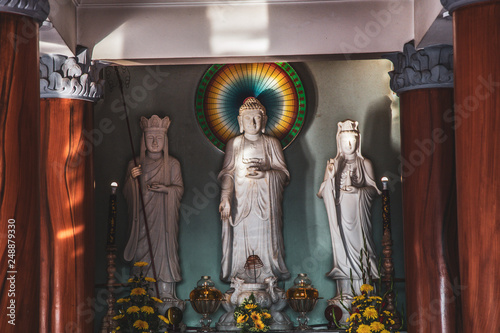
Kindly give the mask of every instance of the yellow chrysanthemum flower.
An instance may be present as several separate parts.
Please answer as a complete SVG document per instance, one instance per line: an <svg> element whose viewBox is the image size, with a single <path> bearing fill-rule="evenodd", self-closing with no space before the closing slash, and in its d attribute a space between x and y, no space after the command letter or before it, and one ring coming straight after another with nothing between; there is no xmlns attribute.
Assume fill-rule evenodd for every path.
<svg viewBox="0 0 500 333"><path fill-rule="evenodd" d="M381 333L391 333L389 331L384 329L384 330L381 331Z"/></svg>
<svg viewBox="0 0 500 333"><path fill-rule="evenodd" d="M363 324L358 327L357 333L371 333L371 331L370 326Z"/></svg>
<svg viewBox="0 0 500 333"><path fill-rule="evenodd" d="M238 315L237 322L238 324L246 322L248 319L248 315L240 315L239 317Z"/></svg>
<svg viewBox="0 0 500 333"><path fill-rule="evenodd" d="M145 277L144 279L149 282L153 282L153 283L157 281L153 278L149 277Z"/></svg>
<svg viewBox="0 0 500 333"><path fill-rule="evenodd" d="M378 296L373 296L369 297L370 302L371 301L375 301L380 302L382 301L382 298Z"/></svg>
<svg viewBox="0 0 500 333"><path fill-rule="evenodd" d="M165 317L162 315L158 315L158 316L161 320L167 324L170 324L169 320Z"/></svg>
<svg viewBox="0 0 500 333"><path fill-rule="evenodd" d="M258 330L263 330L265 328L265 324L261 321L259 320L254 322L255 326L255 328L260 329Z"/></svg>
<svg viewBox="0 0 500 333"><path fill-rule="evenodd" d="M136 281L135 278L130 278L126 281L129 283L135 282Z"/></svg>
<svg viewBox="0 0 500 333"><path fill-rule="evenodd" d="M366 318L372 319L376 319L378 317L378 313L376 309L372 306L371 306L367 308L363 311L363 316Z"/></svg>
<svg viewBox="0 0 500 333"><path fill-rule="evenodd" d="M248 304L244 307L247 309L251 309L250 310L255 308L258 306L255 304Z"/></svg>
<svg viewBox="0 0 500 333"><path fill-rule="evenodd" d="M381 323L376 321L371 323L370 327L373 332L379 332L385 329L385 325L384 325Z"/></svg>
<svg viewBox="0 0 500 333"><path fill-rule="evenodd" d="M257 312L252 312L251 315L251 317L254 322L256 321L260 321L261 319L260 313L259 315Z"/></svg>
<svg viewBox="0 0 500 333"><path fill-rule="evenodd" d="M355 302L359 302L357 301L361 302L365 300L366 298L364 294L357 296L354 297Z"/></svg>
<svg viewBox="0 0 500 333"><path fill-rule="evenodd" d="M140 261L135 263L134 262L134 266L139 267L143 267L149 265L147 264L149 263Z"/></svg>
<svg viewBox="0 0 500 333"><path fill-rule="evenodd" d="M125 303L130 301L130 298L121 298L116 301L118 303Z"/></svg>
<svg viewBox="0 0 500 333"><path fill-rule="evenodd" d="M145 321L140 320L136 320L133 325L135 328L140 329L147 329L149 328L149 324Z"/></svg>
<svg viewBox="0 0 500 333"><path fill-rule="evenodd" d="M118 326L115 328L117 331L121 329L121 328L122 327Z"/></svg>
<svg viewBox="0 0 500 333"><path fill-rule="evenodd" d="M123 318L124 316L124 314L119 314L121 315L117 315L113 317L113 320L118 320Z"/></svg>
<svg viewBox="0 0 500 333"><path fill-rule="evenodd" d="M265 319L267 319L271 318L271 314L267 312L263 312L262 315Z"/></svg>
<svg viewBox="0 0 500 333"><path fill-rule="evenodd" d="M139 288L136 288L132 289L131 293L129 294L132 295L146 295L147 291L143 288L137 287Z"/></svg>
<svg viewBox="0 0 500 333"><path fill-rule="evenodd" d="M152 307L148 306L143 306L140 308L142 312L150 314L153 314L154 313L154 309Z"/></svg>
<svg viewBox="0 0 500 333"><path fill-rule="evenodd" d="M353 321L357 319L361 319L361 315L358 313L356 312L352 314L349 319L351 321Z"/></svg>
<svg viewBox="0 0 500 333"><path fill-rule="evenodd" d="M374 287L368 284L364 284L360 287L360 291L363 292L370 292L374 290Z"/></svg>
<svg viewBox="0 0 500 333"><path fill-rule="evenodd" d="M155 297L152 297L150 298L159 303L163 303L163 301L162 300Z"/></svg>
<svg viewBox="0 0 500 333"><path fill-rule="evenodd" d="M140 308L137 306L133 306L129 307L126 311L128 314L132 313L136 313L140 311Z"/></svg>

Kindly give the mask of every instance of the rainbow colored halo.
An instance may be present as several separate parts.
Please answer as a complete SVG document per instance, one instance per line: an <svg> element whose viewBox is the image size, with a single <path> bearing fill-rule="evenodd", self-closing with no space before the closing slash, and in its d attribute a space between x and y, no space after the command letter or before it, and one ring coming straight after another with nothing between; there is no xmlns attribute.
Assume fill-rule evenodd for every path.
<svg viewBox="0 0 500 333"><path fill-rule="evenodd" d="M223 151L227 142L240 133L237 118L239 108L247 97L256 97L266 107L268 119L266 127L266 133L279 139L284 150L299 134L305 120L306 102L305 93L301 80L293 68L286 62L272 63L233 64L226 65L220 64L211 66L201 80L196 95L196 117L204 134L214 146Z"/></svg>

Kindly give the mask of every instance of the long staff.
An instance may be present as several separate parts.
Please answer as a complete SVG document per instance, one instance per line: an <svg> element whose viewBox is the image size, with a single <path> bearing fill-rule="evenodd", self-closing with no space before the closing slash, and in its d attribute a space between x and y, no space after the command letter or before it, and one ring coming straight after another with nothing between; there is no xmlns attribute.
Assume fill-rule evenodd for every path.
<svg viewBox="0 0 500 333"><path fill-rule="evenodd" d="M149 254L150 256L153 275L155 282L154 282L156 293L157 298L160 298L157 280L157 276L154 258L153 259L153 254L150 235L150 231L147 219L143 196L142 189L139 179L139 177L136 177L137 186L139 191L139 195L146 229L146 233L148 245ZM126 120L131 148L135 167L139 166L138 165L134 148L129 119L128 112L126 108L125 98L124 97L123 86L121 78L119 74L117 66L114 67L118 79L119 87L121 92L123 105L126 117Z"/></svg>

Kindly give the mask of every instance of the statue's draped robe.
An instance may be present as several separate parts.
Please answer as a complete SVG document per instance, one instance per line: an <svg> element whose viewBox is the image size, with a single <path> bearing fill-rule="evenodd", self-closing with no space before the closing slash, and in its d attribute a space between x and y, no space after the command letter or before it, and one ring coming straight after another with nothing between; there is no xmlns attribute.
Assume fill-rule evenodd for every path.
<svg viewBox="0 0 500 333"><path fill-rule="evenodd" d="M139 177L144 198L144 202L150 234L152 249L158 281L167 282L181 282L181 275L178 254L178 219L180 203L183 192L183 185L179 161L169 155L168 166L164 165L164 159L152 160L146 156L145 160L140 162L144 173ZM128 204L131 229L130 236L124 252L124 259L129 260L151 262L149 252L145 224L136 180L132 178L130 173L134 165L133 160L129 163L124 190L124 194ZM148 190L146 185L156 183L171 186L167 194ZM145 272L149 277L154 275L150 264ZM163 169L169 167L168 173ZM171 179L165 179L169 174Z"/></svg>
<svg viewBox="0 0 500 333"><path fill-rule="evenodd" d="M229 141L227 145L223 168L219 175L220 181L226 176L232 177L234 188L227 190L231 193L221 193L232 198L231 205L231 216L232 222L223 221L222 230L222 263L221 280L229 281L244 269L246 259L252 254L258 255L264 264L263 270L268 270L280 280L289 278L290 274L285 264L284 257L284 245L282 233L282 206L283 188L288 182L290 177L285 162L281 145L277 139L266 135L262 135L264 154L261 170L266 170L265 177L261 179L252 179L245 177L247 173L247 166L243 162L243 155L244 136L240 135Z"/></svg>
<svg viewBox="0 0 500 333"><path fill-rule="evenodd" d="M342 173L344 166L344 159L340 158L338 162L339 170L335 170L334 178L330 176L327 168L324 180L317 195L324 199L329 222L333 252L333 268L327 275L333 279L349 279L351 270L354 279L361 279L362 275L360 267L360 252L364 247L363 234L365 238L371 266L371 274L374 279L379 277L378 267L372 235L371 206L373 198L380 193L373 178L373 173L370 161L357 156L355 162L356 176L352 181L352 186L359 190L355 193L348 193L340 190ZM367 269L365 256L363 260L364 269Z"/></svg>

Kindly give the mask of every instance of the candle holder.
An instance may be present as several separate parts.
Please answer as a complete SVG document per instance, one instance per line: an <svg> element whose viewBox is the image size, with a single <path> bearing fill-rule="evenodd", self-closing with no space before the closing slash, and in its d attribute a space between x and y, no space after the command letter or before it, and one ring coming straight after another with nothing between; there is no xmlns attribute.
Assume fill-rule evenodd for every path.
<svg viewBox="0 0 500 333"><path fill-rule="evenodd" d="M319 298L317 289L313 288L311 281L306 275L308 274L300 273L294 281L294 286L287 290L287 301L290 306L295 312L299 313L299 316L297 318L298 324L298 330L308 330L312 329L308 325L309 318L307 317L307 313L313 310Z"/></svg>
<svg viewBox="0 0 500 333"><path fill-rule="evenodd" d="M202 315L200 322L201 327L196 331L201 332L211 332L216 330L210 327L212 320L209 316L217 311L223 299L223 295L219 290L215 288L215 284L210 280L210 276L202 276L200 280L197 283L197 287L191 291L189 300L194 310L198 313Z"/></svg>
<svg viewBox="0 0 500 333"><path fill-rule="evenodd" d="M112 331L116 327L116 323L112 318L116 315L113 306L115 303L115 298L113 293L116 280L115 278L116 266L115 262L116 256L115 235L117 210L116 199L116 195L118 184L114 181L111 185L111 191L109 203L108 228L106 249L107 269L108 277L106 286L108 294L106 301L108 308L106 315L103 319L100 333L107 333Z"/></svg>
<svg viewBox="0 0 500 333"><path fill-rule="evenodd" d="M399 329L401 326L401 318L396 308L395 301L395 294L393 290L394 276L394 266L392 256L392 244L393 246L392 238L391 225L390 202L390 198L388 184L389 179L386 176L381 179L383 185L382 196L382 200L383 210L382 214L383 220L383 231L382 246L383 260L382 265L383 273L381 279L385 287L384 301L385 305L383 310L388 311L394 316L394 320L395 322L391 328L394 329Z"/></svg>

